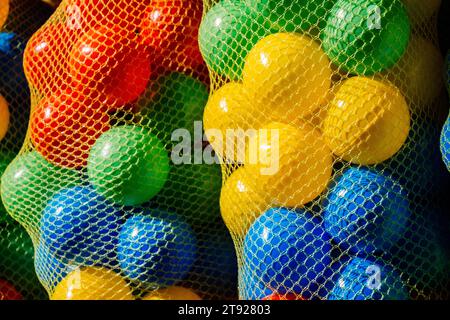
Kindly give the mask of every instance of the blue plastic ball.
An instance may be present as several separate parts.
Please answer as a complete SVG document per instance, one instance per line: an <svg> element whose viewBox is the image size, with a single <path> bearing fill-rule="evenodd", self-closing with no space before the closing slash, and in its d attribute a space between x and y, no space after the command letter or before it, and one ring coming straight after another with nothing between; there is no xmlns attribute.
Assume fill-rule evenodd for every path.
<svg viewBox="0 0 450 320"><path fill-rule="evenodd" d="M379 251L384 251L395 245L405 232L410 215L409 204L406 192L396 181L373 170L365 168L350 168L337 178L335 183L332 187L325 203L324 214L325 228L332 236L345 250L349 249L351 253L363 256L372 254Z"/></svg>
<svg viewBox="0 0 450 320"><path fill-rule="evenodd" d="M25 89L23 87L28 88L27 83L23 69L23 55L26 45L26 41L13 32L0 32L0 86L3 95L7 95L8 91L14 90L17 91Z"/></svg>
<svg viewBox="0 0 450 320"><path fill-rule="evenodd" d="M63 190L54 196L44 210L41 222L41 240L52 254L63 263L73 263L87 265L103 265L112 267L117 264L115 252L120 228L123 223L122 213L95 192L91 186L77 186Z"/></svg>
<svg viewBox="0 0 450 320"><path fill-rule="evenodd" d="M159 210L152 210L142 210L142 214L136 215L128 219L120 232L118 248L118 258L122 272L140 288L151 289L172 285L178 281L183 280L191 268L196 258L197 242L194 234L189 225L176 215Z"/></svg>
<svg viewBox="0 0 450 320"><path fill-rule="evenodd" d="M406 287L401 280L399 273L389 266L380 262L372 262L372 261L355 257L348 264L343 271L336 284L328 297L329 300L406 300L410 298Z"/></svg>
<svg viewBox="0 0 450 320"><path fill-rule="evenodd" d="M300 295L305 298L309 298L315 295L318 289L325 279L324 275L332 262L331 255L332 248L329 236L322 227L320 219L314 217L305 211L299 210L294 211L284 208L273 208L266 212L256 220L249 230L244 241L244 267L252 270L248 279L256 276L259 280L249 280L255 283L261 281L267 287L279 294L291 293Z"/></svg>
<svg viewBox="0 0 450 320"><path fill-rule="evenodd" d="M443 158L443 160L449 171L450 171L450 116L449 116L443 128L441 136L441 150Z"/></svg>

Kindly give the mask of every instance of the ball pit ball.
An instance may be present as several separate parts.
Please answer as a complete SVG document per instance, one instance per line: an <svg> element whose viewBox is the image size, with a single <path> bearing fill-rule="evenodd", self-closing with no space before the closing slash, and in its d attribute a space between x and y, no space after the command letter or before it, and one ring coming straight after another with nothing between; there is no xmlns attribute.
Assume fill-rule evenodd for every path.
<svg viewBox="0 0 450 320"><path fill-rule="evenodd" d="M24 68L26 76L32 88L37 90L43 95L48 96L64 87L69 87L71 80L68 71L67 59L75 40L79 35L79 31L70 29L63 23L46 24L34 34L27 44L24 54Z"/></svg>
<svg viewBox="0 0 450 320"><path fill-rule="evenodd" d="M23 298L20 292L10 283L2 279L0 279L0 301L11 300L23 300Z"/></svg>
<svg viewBox="0 0 450 320"><path fill-rule="evenodd" d="M9 12L9 0L0 0L0 27L1 29L7 20Z"/></svg>
<svg viewBox="0 0 450 320"><path fill-rule="evenodd" d="M69 66L70 72L77 86L81 86L83 90L87 87L91 89L88 95L93 99L105 104L112 110L123 107L129 103L135 102L145 90L152 74L151 65L151 52L138 44L135 33L116 26L102 26L90 30L82 35L74 45L69 56Z"/></svg>
<svg viewBox="0 0 450 320"><path fill-rule="evenodd" d="M443 160L445 164L449 170L450 172L450 115L444 125L441 137L441 150L443 158Z"/></svg>
<svg viewBox="0 0 450 320"><path fill-rule="evenodd" d="M196 224L203 223L209 223L213 220L217 220L220 216L219 205L220 194L222 185L222 175L220 165L216 164L209 165L205 163L203 164L188 164L172 165L170 171L166 184L159 194L152 200L160 208L170 210L170 208L177 208L177 213L181 215L188 221Z"/></svg>
<svg viewBox="0 0 450 320"><path fill-rule="evenodd" d="M173 72L166 75L159 77L155 83L151 85L147 91L148 93L143 96L138 103L142 117L141 125L156 128L161 136L167 142L171 141L172 133L177 129L188 129L193 138L194 130L194 121L202 121L203 110L208 100L208 89L205 84L193 77L179 72Z"/></svg>
<svg viewBox="0 0 450 320"><path fill-rule="evenodd" d="M299 295L290 293L284 294L283 295L276 293L271 294L271 295L264 298L262 299L267 301L272 300L306 300L303 298Z"/></svg>
<svg viewBox="0 0 450 320"><path fill-rule="evenodd" d="M228 161L238 162L238 154L236 149L228 150L227 145L228 140L227 135L227 130L241 130L245 131L260 127L266 120L258 105L252 102L248 93L244 86L240 83L236 82L231 82L224 85L212 94L206 105L203 115L203 123L206 136L217 154L222 157L226 157ZM218 129L221 135L216 137ZM226 141L224 146L222 141Z"/></svg>
<svg viewBox="0 0 450 320"><path fill-rule="evenodd" d="M8 130L9 126L10 115L9 111L8 104L5 98L0 94L0 141L4 138Z"/></svg>
<svg viewBox="0 0 450 320"><path fill-rule="evenodd" d="M270 22L270 24L275 30L283 32L295 32L302 33L309 30L312 26L323 27L326 21L327 14L337 0L282 0L250 0L249 4L252 9L261 14Z"/></svg>
<svg viewBox="0 0 450 320"><path fill-rule="evenodd" d="M402 0L406 8L410 18L412 24L417 25L427 22L433 15L437 13L441 4L442 0L429 0L425 1L421 0Z"/></svg>
<svg viewBox="0 0 450 320"><path fill-rule="evenodd" d="M87 168L89 180L99 194L117 204L126 205L138 205L148 201L160 192L166 182L170 170L168 154L160 140L146 129L131 125L127 125L113 128L101 135L92 148L89 155Z"/></svg>
<svg viewBox="0 0 450 320"><path fill-rule="evenodd" d="M343 271L342 274L328 297L329 300L408 300L409 296L408 291L405 285L401 280L399 273L391 267L378 261L374 262L367 260L355 257L348 264Z"/></svg>
<svg viewBox="0 0 450 320"><path fill-rule="evenodd" d="M251 50L246 58L243 73L244 85L254 101L258 102L258 106L269 113L274 113L282 117L292 115L304 117L316 110L327 97L330 88L332 71L330 67L330 62L318 43L307 36L287 33L276 33L268 36L258 42Z"/></svg>
<svg viewBox="0 0 450 320"><path fill-rule="evenodd" d="M443 60L439 49L430 41L420 36L413 36L404 55L398 63L394 67L387 71L388 79L398 87L409 103L412 109L419 111L425 110L428 114L432 114L430 108L430 104L438 97L441 92L443 82L442 77Z"/></svg>
<svg viewBox="0 0 450 320"><path fill-rule="evenodd" d="M41 239L56 258L64 262L77 262L85 265L96 264L100 262L104 265L115 265L115 252L120 229L123 222L122 213L100 196L89 186L76 186L71 188L64 189L54 196L45 208L41 221Z"/></svg>
<svg viewBox="0 0 450 320"><path fill-rule="evenodd" d="M286 208L273 208L262 214L253 224L246 235L244 243L244 263L254 270L256 276L270 288L283 295L290 293L301 295L309 299L316 292L315 287L321 284L323 274L331 263L331 239L322 227L319 219L314 218L304 211L298 210L294 211Z"/></svg>
<svg viewBox="0 0 450 320"><path fill-rule="evenodd" d="M120 231L118 247L117 251L121 270L125 276L139 287L145 289L156 289L161 287L170 286L183 279L187 274L195 261L196 253L196 239L189 225L175 214L157 210L143 210L143 212L128 219Z"/></svg>
<svg viewBox="0 0 450 320"><path fill-rule="evenodd" d="M337 91L327 111L327 115L323 124L323 133L326 142L335 155L353 164L367 165L380 163L394 156L404 144L408 136L410 128L410 115L407 103L398 88L390 84L363 77L353 77L343 83Z"/></svg>
<svg viewBox="0 0 450 320"><path fill-rule="evenodd" d="M406 231L411 215L407 195L403 187L394 180L374 170L365 168L350 168L337 177L336 181L330 190L325 205L324 214L325 228L330 235L344 248L363 257L379 252L385 251L396 245Z"/></svg>
<svg viewBox="0 0 450 320"><path fill-rule="evenodd" d="M66 24L69 28L86 32L93 28L100 26L105 26L118 25L122 28L128 30L133 31L139 28L142 22L142 13L151 0L119 0L113 1L91 0L66 0L63 4L64 6L64 15L66 19Z"/></svg>
<svg viewBox="0 0 450 320"><path fill-rule="evenodd" d="M109 117L105 109L100 108L97 103L87 104L88 101L79 101L72 94L64 93L57 96L42 99L32 112L31 116L30 135L31 140L37 151L41 153L49 162L62 167L71 168L78 168L86 166L90 149L101 135L101 134L109 129Z"/></svg>
<svg viewBox="0 0 450 320"><path fill-rule="evenodd" d="M38 225L44 209L48 202L57 192L63 188L73 186L80 182L80 178L77 172L73 170L57 167L48 162L36 151L21 154L7 167L1 181L1 189L3 204L11 216L20 222L33 225Z"/></svg>
<svg viewBox="0 0 450 320"><path fill-rule="evenodd" d="M107 269L96 267L86 267L88 268L77 269L73 271L56 286L51 296L51 300L134 300L129 287L119 274Z"/></svg>
<svg viewBox="0 0 450 320"><path fill-rule="evenodd" d="M183 60L187 60L186 65L194 68L204 63L200 52L197 39L198 31L202 15L203 6L201 0L184 1L160 0L151 0L144 13L141 26L141 34L145 44L154 48L159 54L172 56L175 52L178 64Z"/></svg>
<svg viewBox="0 0 450 320"><path fill-rule="evenodd" d="M391 67L397 63L406 50L410 36L410 22L405 8L400 0L338 0L333 7L329 14L326 25L321 36L324 49L330 59L343 70L358 75L371 75Z"/></svg>
<svg viewBox="0 0 450 320"><path fill-rule="evenodd" d="M209 68L214 72L231 80L241 80L245 58L254 45L262 38L270 33L270 29L259 14L247 6L245 2L230 0L221 0L212 7L206 14L201 23L198 36L200 49L204 59Z"/></svg>
<svg viewBox="0 0 450 320"><path fill-rule="evenodd" d="M196 293L189 289L178 286L169 287L157 290L154 291L145 296L142 300L190 300L188 301L195 300L202 300Z"/></svg>
<svg viewBox="0 0 450 320"><path fill-rule="evenodd" d="M296 127L280 123L273 122L259 130L257 135L252 139L256 145L256 150L252 150L252 143L248 143L246 158L246 166L254 166L258 169L260 178L266 180L265 191L276 205L290 207L300 207L315 199L325 190L331 179L333 158L330 150L325 144L319 131L304 122ZM252 160L252 155L257 157ZM258 175L254 179L258 179Z"/></svg>
<svg viewBox="0 0 450 320"><path fill-rule="evenodd" d="M265 182L258 178L260 174L257 168L251 168L241 167L232 173L225 182L221 192L220 201L220 207L222 218L225 224L234 238L243 238L251 225L256 218L270 206L270 199L264 187Z"/></svg>
<svg viewBox="0 0 450 320"><path fill-rule="evenodd" d="M0 152L0 177L2 176L8 166L12 161L15 157L15 154L10 152L2 152L4 151ZM11 219L4 206L2 201L0 201L0 224L6 223L11 220Z"/></svg>
<svg viewBox="0 0 450 320"><path fill-rule="evenodd" d="M4 96L10 103L11 112L14 112L14 108L22 106L14 100L20 100L20 101L28 99L29 94L28 83L27 83L23 68L23 58L26 45L26 40L16 32L5 31L0 33L0 94ZM15 119L11 119L12 122Z"/></svg>

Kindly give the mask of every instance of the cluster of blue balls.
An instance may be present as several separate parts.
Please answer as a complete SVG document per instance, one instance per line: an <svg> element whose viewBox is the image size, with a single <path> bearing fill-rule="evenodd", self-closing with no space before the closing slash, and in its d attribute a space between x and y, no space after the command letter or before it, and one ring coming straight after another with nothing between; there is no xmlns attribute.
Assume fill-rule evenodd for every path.
<svg viewBox="0 0 450 320"><path fill-rule="evenodd" d="M409 299L408 289L396 268L380 257L383 253L392 249L401 241L409 227L411 212L407 193L399 183L380 171L374 169L350 167L336 178L323 204L323 217L314 216L305 210L294 210L286 208L274 208L267 211L254 222L247 234L244 243L244 265L242 275L243 283L240 294L244 299L261 299L275 292L279 294L294 294L305 299L313 299L317 298L337 300L396 299Z"/></svg>
<svg viewBox="0 0 450 320"><path fill-rule="evenodd" d="M133 208L118 208L96 193L92 186L77 186L60 191L47 205L42 215L40 242L36 250L36 269L40 278L48 287L52 287L77 266L103 266L113 269L117 269L139 288L150 289L171 285L184 279L195 262L197 251L197 239L191 227L178 215L149 207Z"/></svg>

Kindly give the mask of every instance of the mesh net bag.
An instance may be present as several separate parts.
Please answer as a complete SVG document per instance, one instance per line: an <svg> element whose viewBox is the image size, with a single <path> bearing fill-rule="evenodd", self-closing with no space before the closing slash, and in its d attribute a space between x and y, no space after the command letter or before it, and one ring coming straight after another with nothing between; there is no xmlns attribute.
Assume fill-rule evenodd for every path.
<svg viewBox="0 0 450 320"><path fill-rule="evenodd" d="M203 10L202 1L152 0L66 0L61 2L52 16L28 41L24 55L24 69L31 91L31 114L26 138L19 154L5 170L1 186L3 202L10 216L24 227L30 235L35 249L35 271L51 299L73 300L82 299L231 299L237 297L237 262L232 240L220 216L219 204L222 171L217 158L202 137L201 122L209 91L209 74L199 50L197 36ZM210 155L208 163L203 162L203 153Z"/></svg>
<svg viewBox="0 0 450 320"><path fill-rule="evenodd" d="M449 116L446 121L443 128L441 138L441 151L443 156L443 160L447 167L450 172L450 113ZM446 58L445 79L449 95L450 95L450 50L447 54Z"/></svg>
<svg viewBox="0 0 450 320"><path fill-rule="evenodd" d="M447 198L443 193L448 187L448 172L443 166L439 150L440 131L448 109L442 82L443 59L437 45L436 17L441 1L387 0L329 0L321 1L241 0L204 1L205 11L199 30L199 46L210 71L211 93L203 118L205 134L221 161L224 173L220 202L221 215L234 240L239 264L239 295L241 299L295 300L310 299L350 300L371 299L444 299L449 297L450 229Z"/></svg>
<svg viewBox="0 0 450 320"><path fill-rule="evenodd" d="M26 43L30 37L51 15L52 9L40 1L20 0L0 0L0 176L20 150L26 135L29 115L30 93L22 66L23 54ZM0 300L9 299L46 299L46 293L36 276L34 269L34 251L32 241L23 227L8 216L5 208L0 203Z"/></svg>

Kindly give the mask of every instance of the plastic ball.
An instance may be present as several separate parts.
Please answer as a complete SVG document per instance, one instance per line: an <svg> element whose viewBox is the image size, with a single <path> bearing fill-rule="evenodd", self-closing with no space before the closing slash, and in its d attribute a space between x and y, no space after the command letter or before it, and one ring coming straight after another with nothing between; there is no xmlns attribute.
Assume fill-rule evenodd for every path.
<svg viewBox="0 0 450 320"><path fill-rule="evenodd" d="M337 178L335 184L331 189L325 204L324 214L325 228L342 247L353 253L363 256L387 250L396 245L406 231L411 214L407 195L402 186L390 178L381 174L374 170L363 168L350 168Z"/></svg>
<svg viewBox="0 0 450 320"><path fill-rule="evenodd" d="M203 9L202 0L184 1L160 0L150 0L150 5L147 6L142 19L141 32L142 37L145 44L152 47L161 55L168 56L177 63L194 68L204 63L200 52L197 37Z"/></svg>
<svg viewBox="0 0 450 320"><path fill-rule="evenodd" d="M425 1L421 0L402 0L407 10L410 17L411 22L415 25L417 25L425 22L438 12L440 6L442 1L440 0L429 0Z"/></svg>
<svg viewBox="0 0 450 320"><path fill-rule="evenodd" d="M194 224L209 223L213 220L217 220L220 216L219 207L219 203L222 181L221 167L217 164L181 164L172 166L166 183L164 187L161 191L151 202L156 203L158 208L162 208L169 211L174 210L188 221Z"/></svg>
<svg viewBox="0 0 450 320"><path fill-rule="evenodd" d="M26 230L18 223L14 221L10 221L0 226L0 257L0 279L7 279L22 295L26 299L44 299L48 296L36 276L34 268L34 249L32 240Z"/></svg>
<svg viewBox="0 0 450 320"><path fill-rule="evenodd" d="M431 115L430 105L440 94L442 87L442 76L443 60L439 49L431 42L419 36L414 36L411 40L405 54L397 64L387 72L388 78L400 89L402 93L409 102L411 108L417 111L427 110Z"/></svg>
<svg viewBox="0 0 450 320"><path fill-rule="evenodd" d="M11 0L1 0L0 3L0 27L1 29L7 20L9 12L9 7L10 9L9 2Z"/></svg>
<svg viewBox="0 0 450 320"><path fill-rule="evenodd" d="M88 97L98 101L112 109L120 108L137 100L140 95L144 93L151 76L151 54L139 44L135 43L137 35L133 31L129 31L118 26L102 26L90 30L82 35L74 45L70 53L69 62L70 72L77 86L81 86L84 92L85 88L89 88Z"/></svg>
<svg viewBox="0 0 450 320"><path fill-rule="evenodd" d="M395 155L404 144L408 136L410 128L410 115L407 103L398 89L390 84L363 77L353 77L343 83L337 91L327 111L327 115L323 124L323 133L326 142L334 154L349 162L362 165L376 164L384 161Z"/></svg>
<svg viewBox="0 0 450 320"><path fill-rule="evenodd" d="M445 164L449 170L450 172L450 117L449 115L442 131L441 140L441 150L443 158L443 160Z"/></svg>
<svg viewBox="0 0 450 320"><path fill-rule="evenodd" d="M374 262L359 258L353 258L344 270L336 285L328 297L329 300L409 300L409 295L406 286L401 280L400 274L391 267L378 261Z"/></svg>
<svg viewBox="0 0 450 320"><path fill-rule="evenodd" d="M0 94L0 141L4 138L8 130L9 126L10 115L9 111L8 104L5 98Z"/></svg>
<svg viewBox="0 0 450 320"><path fill-rule="evenodd" d="M322 36L323 47L329 58L342 69L351 73L359 75L371 75L391 67L396 64L403 55L408 45L410 34L410 24L407 12L400 0L338 0L330 12Z"/></svg>
<svg viewBox="0 0 450 320"><path fill-rule="evenodd" d="M248 7L246 3L240 1L228 0L222 0L217 3L207 12L200 25L198 38L201 52L206 63L212 71L231 80L238 80L242 78L242 72L244 65L245 58L254 45L262 38L270 33L270 29L261 16L256 12Z"/></svg>
<svg viewBox="0 0 450 320"><path fill-rule="evenodd" d="M56 96L42 99L32 112L30 123L30 138L37 151L41 153L48 161L56 165L69 168L78 168L86 166L90 149L101 135L101 134L109 129L109 117L105 109L101 109L94 101L90 105L83 101L79 101L73 96L67 93Z"/></svg>
<svg viewBox="0 0 450 320"><path fill-rule="evenodd" d="M253 103L247 89L240 83L232 82L226 84L212 94L208 101L204 110L203 118L203 122L205 133L216 154L230 161L239 162L237 151L238 150L230 147L233 141L235 146L240 142L236 142L234 135L227 137L227 130L234 130L234 132L241 130L245 132L250 129L260 128L266 121L266 118L259 108L257 104Z"/></svg>
<svg viewBox="0 0 450 320"><path fill-rule="evenodd" d="M23 298L20 292L10 283L2 279L0 279L0 301L10 300L23 300ZM0 12L1 16L2 12ZM2 5L1 3L0 6Z"/></svg>
<svg viewBox="0 0 450 320"><path fill-rule="evenodd" d="M312 27L315 26L323 28L328 14L336 0L293 0L295 1L289 0L250 0L249 4L252 9L261 14L267 19L269 20L270 24L275 30L283 32L296 32L301 33L308 30Z"/></svg>
<svg viewBox="0 0 450 320"><path fill-rule="evenodd" d="M41 240L46 245L56 258L64 262L74 262L86 265L95 264L114 266L116 262L115 251L120 228L123 223L122 213L94 191L91 186L76 186L61 191L53 197L44 210L41 222Z"/></svg>
<svg viewBox="0 0 450 320"><path fill-rule="evenodd" d="M87 168L89 179L99 194L115 203L123 205L138 205L148 201L160 192L166 182L170 170L169 163L169 158L163 144L152 134L147 130L137 126L128 125L112 128L101 136L92 147L89 155Z"/></svg>
<svg viewBox="0 0 450 320"><path fill-rule="evenodd" d="M15 109L14 100L25 100L29 99L28 88L28 83L27 83L23 68L23 58L26 45L26 39L24 39L15 32L0 32L0 92L9 102L13 104Z"/></svg>
<svg viewBox="0 0 450 320"><path fill-rule="evenodd" d="M202 300L196 293L189 289L178 286L172 286L167 288L156 290L152 292L145 296L142 300Z"/></svg>
<svg viewBox="0 0 450 320"><path fill-rule="evenodd" d="M301 300L305 300L302 296L295 294L290 293L284 294L283 295L276 293L274 293L262 299L263 300Z"/></svg>
<svg viewBox="0 0 450 320"><path fill-rule="evenodd" d="M75 171L57 167L48 162L36 151L32 151L18 156L8 167L2 177L1 188L3 203L10 215L15 219L28 225L38 225L45 207L50 199L59 191L64 188L76 185L80 182L79 174Z"/></svg>
<svg viewBox="0 0 450 320"><path fill-rule="evenodd" d="M253 149L252 143L248 143L246 165L253 166L259 169L260 175L254 179L266 179L265 192L269 194L273 204L280 206L293 207L300 207L317 198L326 188L331 180L333 158L330 150L326 145L319 131L304 122L296 127L279 123L271 123L261 129L251 140L257 148Z"/></svg>
<svg viewBox="0 0 450 320"><path fill-rule="evenodd" d="M313 296L323 280L322 276L331 263L331 245L329 236L322 227L319 219L314 218L304 211L296 211L284 208L275 208L269 210L259 217L251 227L246 235L244 243L244 262L247 267L255 271L255 275L271 289L281 294L293 293L308 298Z"/></svg>
<svg viewBox="0 0 450 320"><path fill-rule="evenodd" d="M175 284L186 276L193 264L196 256L196 239L189 225L182 220L177 215L158 210L145 210L140 214L128 219L120 232L117 252L122 273L139 287L145 289L154 289Z"/></svg>
<svg viewBox="0 0 450 320"><path fill-rule="evenodd" d="M32 89L36 89L42 94L46 96L51 96L54 92L71 85L71 80L68 71L67 59L76 39L79 35L79 31L68 28L64 23L48 24L44 26L35 33L29 41L24 52L24 65L25 73Z"/></svg>
<svg viewBox="0 0 450 320"><path fill-rule="evenodd" d="M259 177L261 176L258 168L251 168L241 167L232 173L225 182L221 192L220 201L220 206L222 218L233 237L238 238L243 238L254 220L263 212L269 208L271 203L270 196L264 187L264 182Z"/></svg>
<svg viewBox="0 0 450 320"><path fill-rule="evenodd" d="M134 300L130 289L122 277L113 271L107 269L96 267L87 267L89 268L78 269L73 271L58 284L51 295L51 300Z"/></svg>
<svg viewBox="0 0 450 320"><path fill-rule="evenodd" d="M328 58L317 43L307 36L285 33L277 33L266 37L257 43L249 53L245 61L245 66L243 72L244 85L251 95L253 101L257 102L260 108L270 113L274 113L282 117L293 115L303 118L319 108L321 104L327 97L330 88L332 72Z"/></svg>
<svg viewBox="0 0 450 320"><path fill-rule="evenodd" d="M9 152L0 152L0 177L1 177L10 163L11 163L15 156L13 153ZM2 201L0 201L0 224L10 221L10 217L7 212L5 207L4 206ZM1 187L1 183L0 181L0 185Z"/></svg>
<svg viewBox="0 0 450 320"><path fill-rule="evenodd" d="M178 72L174 72L160 77L148 90L151 97L144 95L138 103L141 105L140 112L143 118L141 125L158 130L160 135L165 141L169 142L175 130L180 129L188 129L193 138L194 132L194 121L202 121L203 110L208 100L208 88L201 82L193 77Z"/></svg>

